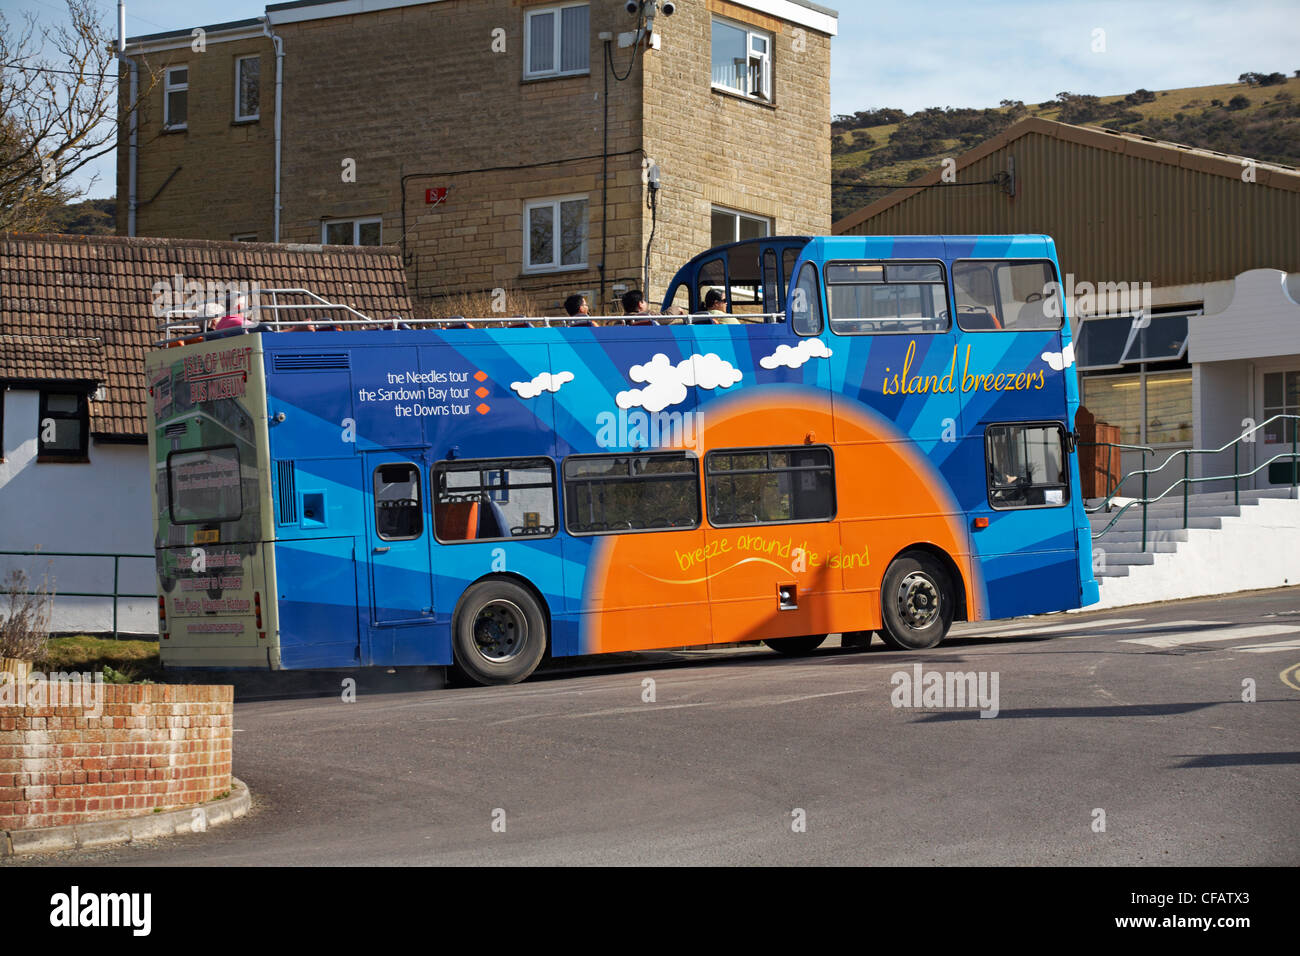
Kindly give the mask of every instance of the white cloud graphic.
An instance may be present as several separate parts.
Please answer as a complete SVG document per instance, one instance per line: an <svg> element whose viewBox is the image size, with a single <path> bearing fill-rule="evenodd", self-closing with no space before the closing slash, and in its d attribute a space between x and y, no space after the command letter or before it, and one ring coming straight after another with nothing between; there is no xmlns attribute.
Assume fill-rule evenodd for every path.
<svg viewBox="0 0 1300 956"><path fill-rule="evenodd" d="M673 365L665 354L657 353L647 364L632 366L628 373L631 381L646 383L647 388L622 391L616 395L616 403L621 408L641 407L652 413L685 400L688 386L710 389L731 387L742 379L742 373L728 362L713 353L695 354Z"/></svg>
<svg viewBox="0 0 1300 956"><path fill-rule="evenodd" d="M544 391L557 392L562 385L574 379L574 374L567 371L561 371L554 374L547 372L541 373L529 382L513 382L510 387L524 399L531 399L536 397Z"/></svg>
<svg viewBox="0 0 1300 956"><path fill-rule="evenodd" d="M1075 359L1073 343L1069 343L1064 348L1063 353L1051 352L1044 352L1041 357L1053 370L1060 371L1073 365Z"/></svg>
<svg viewBox="0 0 1300 956"><path fill-rule="evenodd" d="M784 366L795 370L813 358L829 358L833 353L819 338L810 339L801 339L795 347L784 344L779 345L773 354L760 359L760 365L766 369L774 369Z"/></svg>

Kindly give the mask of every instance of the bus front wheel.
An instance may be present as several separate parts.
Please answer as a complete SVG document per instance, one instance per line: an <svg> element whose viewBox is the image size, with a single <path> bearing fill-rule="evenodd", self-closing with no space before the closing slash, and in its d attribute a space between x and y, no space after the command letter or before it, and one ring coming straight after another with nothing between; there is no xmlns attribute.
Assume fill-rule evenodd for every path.
<svg viewBox="0 0 1300 956"><path fill-rule="evenodd" d="M939 644L946 635L955 615L955 602L952 579L946 569L931 554L912 550L894 560L885 573L881 589L883 628L880 635L887 645L899 650L917 650L931 648Z"/></svg>
<svg viewBox="0 0 1300 956"><path fill-rule="evenodd" d="M789 656L800 656L809 654L818 648L826 639L827 634L816 635L798 636L782 638L765 639L763 643L778 653Z"/></svg>
<svg viewBox="0 0 1300 956"><path fill-rule="evenodd" d="M542 660L547 644L546 617L534 596L526 589L510 581L488 580L471 586L463 595L456 614L453 632L453 647L456 671L466 679L480 685L498 685L518 683L528 677Z"/></svg>

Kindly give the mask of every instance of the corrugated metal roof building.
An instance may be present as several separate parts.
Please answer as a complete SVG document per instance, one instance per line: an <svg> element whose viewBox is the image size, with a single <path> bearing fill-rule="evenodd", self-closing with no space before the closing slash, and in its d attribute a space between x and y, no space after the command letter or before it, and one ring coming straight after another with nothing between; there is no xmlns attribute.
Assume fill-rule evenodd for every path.
<svg viewBox="0 0 1300 956"><path fill-rule="evenodd" d="M955 186L944 184L942 168L836 222L835 234L964 234L1045 233L1054 237L1062 270L1092 281L1138 280L1162 288L1226 280L1255 267L1300 272L1300 170L1110 131L1029 118L955 159ZM1014 189L991 182L982 187L960 185L994 179L1010 171Z"/></svg>
<svg viewBox="0 0 1300 956"><path fill-rule="evenodd" d="M1084 404L1102 421L1121 426L1121 442L1155 447L1160 461L1173 449L1218 447L1276 414L1300 414L1300 170L1128 134L1030 118L833 225L836 234L1049 234L1056 242L1066 300L1074 327ZM1274 421L1243 446L1242 470L1267 462L1272 451L1290 444L1295 422ZM1233 458L1195 455L1203 475L1230 473ZM1261 464L1255 485L1290 484L1290 470ZM1152 484L1153 494L1182 476L1180 471ZM1229 353L1211 344L1231 339L1240 346ZM1124 472L1142 466L1142 458L1126 456Z"/></svg>

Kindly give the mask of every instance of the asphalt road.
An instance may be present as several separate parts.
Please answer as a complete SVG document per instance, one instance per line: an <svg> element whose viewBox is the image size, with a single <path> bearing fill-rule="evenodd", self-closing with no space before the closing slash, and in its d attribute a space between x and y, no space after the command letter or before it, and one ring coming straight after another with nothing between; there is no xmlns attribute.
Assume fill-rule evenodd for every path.
<svg viewBox="0 0 1300 956"><path fill-rule="evenodd" d="M334 695L236 703L235 771L254 793L254 811L244 819L202 834L93 852L22 859L8 865L491 864L908 864L1297 865L1300 804L1300 587L1225 598L957 627L942 647L923 653L825 648L809 658L785 659L762 647L586 661L584 671L546 674L516 688L401 690L400 676L382 676L349 704ZM895 708L893 674L925 671L997 674L999 713L983 720L974 708ZM1256 701L1242 702L1244 680L1254 680ZM654 702L642 700L653 680Z"/></svg>

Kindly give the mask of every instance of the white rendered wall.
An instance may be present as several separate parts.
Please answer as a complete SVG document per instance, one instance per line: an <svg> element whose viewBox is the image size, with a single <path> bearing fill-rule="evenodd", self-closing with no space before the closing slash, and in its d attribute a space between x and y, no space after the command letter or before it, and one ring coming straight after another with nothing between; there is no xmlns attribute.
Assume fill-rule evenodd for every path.
<svg viewBox="0 0 1300 956"><path fill-rule="evenodd" d="M1257 505L1243 507L1241 517L1223 517L1220 529L1188 529L1188 540L1179 544L1176 552L1154 554L1155 564L1132 567L1128 576L1101 579L1100 602L1083 610L1101 609L1300 584L1300 500L1262 498Z"/></svg>
<svg viewBox="0 0 1300 956"><path fill-rule="evenodd" d="M4 395L3 460L0 464L0 551L41 551L153 554L148 446L89 442L89 463L36 463L39 391L10 389ZM112 600L107 598L56 597L59 591L110 592L114 589L112 558L22 557L0 555L0 578L12 567L24 568L37 583L46 574L56 595L53 631L100 632L112 630ZM156 598L118 600L118 630L156 635ZM142 594L156 594L153 558L120 560L118 591Z"/></svg>

